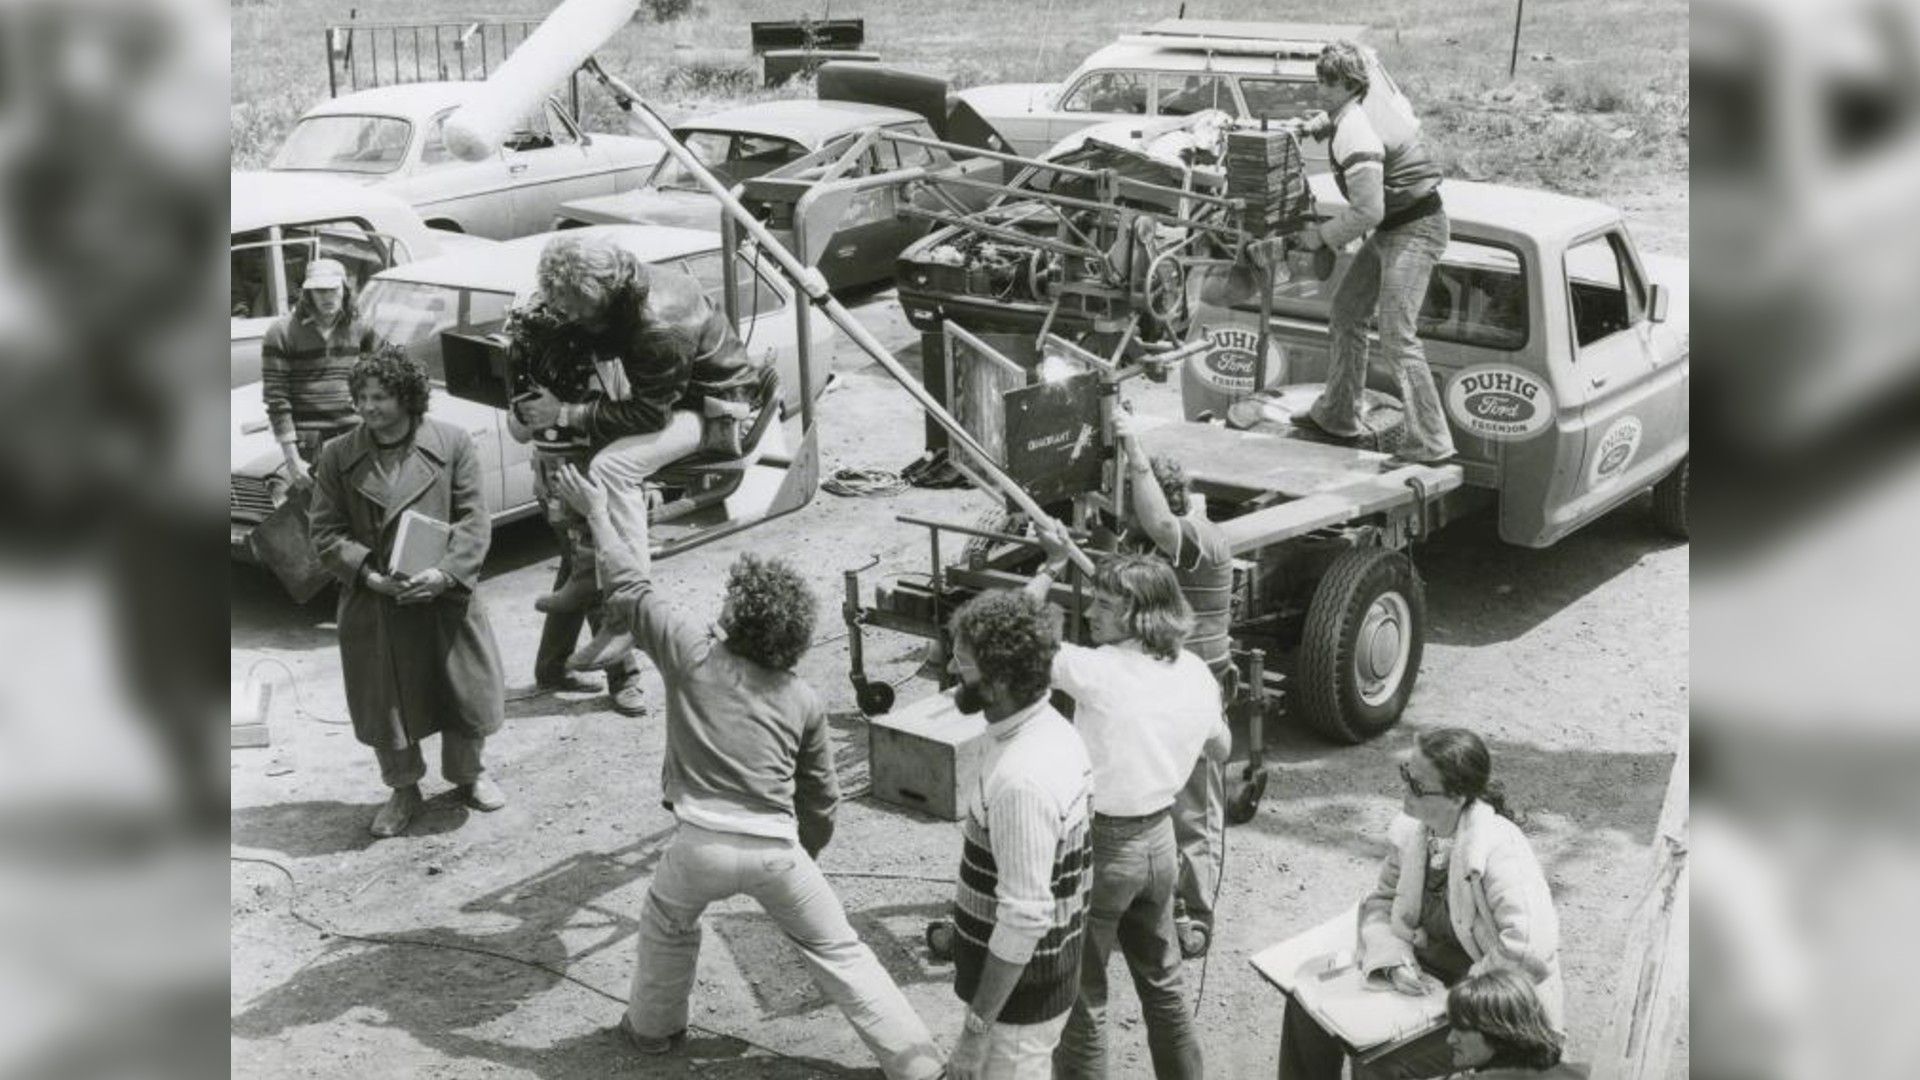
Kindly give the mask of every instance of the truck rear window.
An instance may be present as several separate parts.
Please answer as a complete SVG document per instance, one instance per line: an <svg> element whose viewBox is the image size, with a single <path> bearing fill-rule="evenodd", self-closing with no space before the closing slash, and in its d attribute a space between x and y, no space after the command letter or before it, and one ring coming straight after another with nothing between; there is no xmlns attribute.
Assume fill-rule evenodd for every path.
<svg viewBox="0 0 1920 1080"><path fill-rule="evenodd" d="M1441 263L1436 266L1418 319L1422 338L1509 351L1523 349L1528 339L1528 309L1525 267L1519 255L1508 248L1457 239L1450 243ZM1330 302L1350 263L1343 256L1333 276L1324 282L1308 277L1276 285L1273 295L1273 314L1322 322L1330 320ZM1257 311L1257 301L1239 305Z"/></svg>

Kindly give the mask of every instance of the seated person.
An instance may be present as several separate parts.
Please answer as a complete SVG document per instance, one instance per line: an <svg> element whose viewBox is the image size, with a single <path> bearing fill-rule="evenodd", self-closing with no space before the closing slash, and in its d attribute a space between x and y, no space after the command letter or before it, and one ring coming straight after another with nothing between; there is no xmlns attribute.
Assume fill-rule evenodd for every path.
<svg viewBox="0 0 1920 1080"><path fill-rule="evenodd" d="M1496 970L1472 976L1450 989L1447 1002L1448 1040L1454 1066L1460 1070L1450 1075L1452 1080L1585 1080L1588 1074L1586 1067L1562 1063L1563 1039L1550 1022L1530 980L1512 971Z"/></svg>
<svg viewBox="0 0 1920 1080"><path fill-rule="evenodd" d="M1558 924L1547 882L1527 839L1512 819L1499 787L1491 781L1491 757L1482 739L1466 729L1446 728L1425 732L1399 770L1404 787L1403 814L1390 828L1390 846L1376 886L1359 908L1359 960L1366 974L1407 993L1429 993L1433 980L1451 986L1471 976L1499 970L1517 972L1534 988L1550 1027L1561 1031L1564 989L1558 961ZM1290 998L1285 1010L1278 1073L1280 1080L1338 1080L1347 1048ZM1354 1080L1443 1076L1453 1064L1444 1027L1367 1064L1354 1063Z"/></svg>

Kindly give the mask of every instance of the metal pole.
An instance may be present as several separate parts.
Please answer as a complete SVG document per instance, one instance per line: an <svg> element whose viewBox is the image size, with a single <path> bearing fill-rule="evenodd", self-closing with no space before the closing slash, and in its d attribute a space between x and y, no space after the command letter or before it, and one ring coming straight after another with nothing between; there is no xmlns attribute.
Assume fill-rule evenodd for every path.
<svg viewBox="0 0 1920 1080"><path fill-rule="evenodd" d="M1509 68L1509 79L1514 78L1517 70L1517 58L1520 39L1522 15L1524 10L1524 0L1516 0L1516 12Z"/></svg>
<svg viewBox="0 0 1920 1080"><path fill-rule="evenodd" d="M336 28L330 26L325 35L329 83L329 98L337 97L337 73L334 48Z"/></svg>
<svg viewBox="0 0 1920 1080"><path fill-rule="evenodd" d="M986 476L1035 523L1052 520L1032 497L998 466L965 428L894 358L888 349L829 292L824 278L817 269L803 264L742 206L726 185L713 176L702 162L674 137L670 128L643 103L632 88L607 71L595 60L588 60L587 68L608 87L619 107L719 201L725 214L733 218L806 294L850 338L906 390L909 395L948 432L950 438L974 455ZM1095 570L1091 559L1068 540L1071 562L1089 575Z"/></svg>

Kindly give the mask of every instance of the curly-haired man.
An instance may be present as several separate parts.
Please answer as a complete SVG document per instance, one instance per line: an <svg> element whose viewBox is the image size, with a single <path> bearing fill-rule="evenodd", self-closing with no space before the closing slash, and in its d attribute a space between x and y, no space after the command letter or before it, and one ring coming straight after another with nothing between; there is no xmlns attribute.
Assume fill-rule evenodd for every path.
<svg viewBox="0 0 1920 1080"><path fill-rule="evenodd" d="M815 598L797 572L780 560L743 555L731 568L716 636L656 597L634 551L610 518L607 491L566 465L555 478L556 491L589 522L595 538L609 622L626 627L659 668L667 693L664 799L678 821L677 832L655 871L641 915L637 964L622 1029L642 1053L668 1053L684 1036L701 938L700 917L708 905L742 893L753 897L798 948L817 984L843 1010L891 1080L918 1080L939 1075L943 1065L930 1033L870 949L859 940L814 860L831 838L838 790L824 708L814 690L792 670L810 644L815 624Z"/></svg>
<svg viewBox="0 0 1920 1080"><path fill-rule="evenodd" d="M1051 1074L1051 1061L1078 993L1091 880L1090 806L1093 793L1092 766L1080 735L1048 702L1050 678L1059 644L1055 612L1036 599L1016 592L987 592L967 602L950 620L953 667L960 680L955 702L964 713L983 712L990 726L976 786L963 794L965 806L963 847L954 905L956 992L969 1006L948 1068L954 1080L1010 1080Z"/></svg>

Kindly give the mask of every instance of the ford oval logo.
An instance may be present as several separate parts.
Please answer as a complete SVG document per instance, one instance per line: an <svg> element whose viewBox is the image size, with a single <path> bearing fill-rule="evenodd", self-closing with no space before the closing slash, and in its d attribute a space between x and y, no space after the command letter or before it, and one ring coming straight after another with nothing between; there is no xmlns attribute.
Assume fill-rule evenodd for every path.
<svg viewBox="0 0 1920 1080"><path fill-rule="evenodd" d="M1500 392L1488 392L1467 397L1466 408L1471 415L1479 419L1515 423L1524 423L1533 417L1535 411L1533 403L1518 395Z"/></svg>
<svg viewBox="0 0 1920 1080"><path fill-rule="evenodd" d="M1635 448L1630 444L1622 443L1611 448L1600 461L1597 467L1597 472L1603 475L1609 474L1621 468Z"/></svg>

